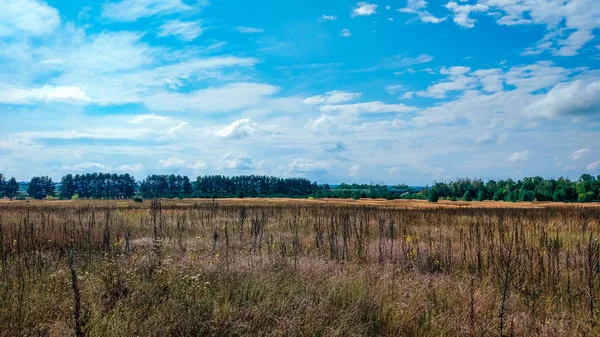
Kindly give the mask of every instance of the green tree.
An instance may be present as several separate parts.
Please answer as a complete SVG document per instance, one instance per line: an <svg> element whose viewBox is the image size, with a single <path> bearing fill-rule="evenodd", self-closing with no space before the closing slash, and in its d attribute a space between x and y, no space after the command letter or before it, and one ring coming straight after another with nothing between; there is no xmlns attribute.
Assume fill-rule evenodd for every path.
<svg viewBox="0 0 600 337"><path fill-rule="evenodd" d="M13 176L7 183L5 187L5 195L12 200L15 196L16 197L19 190L19 185L17 181Z"/></svg>
<svg viewBox="0 0 600 337"><path fill-rule="evenodd" d="M71 199L73 195L77 194L76 193L75 185L72 174L68 174L64 176L63 176L61 180L61 184L59 188L59 195L61 199Z"/></svg>
<svg viewBox="0 0 600 337"><path fill-rule="evenodd" d="M1 173L0 174L0 198L4 197L5 196L6 180L5 176Z"/></svg>
<svg viewBox="0 0 600 337"><path fill-rule="evenodd" d="M27 191L30 197L37 199L43 199L47 196L54 196L55 190L55 186L51 178L47 176L37 177L34 176L31 180L28 187Z"/></svg>
<svg viewBox="0 0 600 337"><path fill-rule="evenodd" d="M432 187L428 189L427 198L428 201L431 202L438 202L440 197L439 191L436 186L432 186Z"/></svg>

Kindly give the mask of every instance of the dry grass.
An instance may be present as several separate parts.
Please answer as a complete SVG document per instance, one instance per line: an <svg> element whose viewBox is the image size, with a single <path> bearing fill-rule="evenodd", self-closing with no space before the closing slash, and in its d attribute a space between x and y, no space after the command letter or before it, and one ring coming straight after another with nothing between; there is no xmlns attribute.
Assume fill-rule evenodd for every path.
<svg viewBox="0 0 600 337"><path fill-rule="evenodd" d="M598 318L600 247L597 240L600 216L598 204L581 205L477 202L432 204L418 201L263 200L197 200L134 203L126 201L22 202L0 203L0 336L472 336L532 336L599 335Z"/></svg>

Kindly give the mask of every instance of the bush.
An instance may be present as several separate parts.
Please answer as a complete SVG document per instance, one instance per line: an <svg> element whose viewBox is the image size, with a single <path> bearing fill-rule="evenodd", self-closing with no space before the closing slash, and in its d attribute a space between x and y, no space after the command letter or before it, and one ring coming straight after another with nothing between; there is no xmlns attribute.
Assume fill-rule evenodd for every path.
<svg viewBox="0 0 600 337"><path fill-rule="evenodd" d="M143 198L138 196L135 196L133 199L134 202L139 202L139 203L143 202Z"/></svg>
<svg viewBox="0 0 600 337"><path fill-rule="evenodd" d="M578 202L584 203L593 201L594 197L594 193L592 192L588 192L586 193L580 193L578 196Z"/></svg>
<svg viewBox="0 0 600 337"><path fill-rule="evenodd" d="M76 201L80 199L78 194L76 194L72 196L71 199L71 200Z"/></svg>

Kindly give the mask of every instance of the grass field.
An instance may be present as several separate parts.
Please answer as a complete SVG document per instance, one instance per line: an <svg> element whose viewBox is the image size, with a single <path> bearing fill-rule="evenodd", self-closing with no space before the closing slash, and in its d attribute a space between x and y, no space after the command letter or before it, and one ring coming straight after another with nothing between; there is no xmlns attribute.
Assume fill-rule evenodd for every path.
<svg viewBox="0 0 600 337"><path fill-rule="evenodd" d="M126 201L80 201L0 202L0 336L544 336L599 335L600 265L600 205L474 202L372 201L264 199L196 200Z"/></svg>

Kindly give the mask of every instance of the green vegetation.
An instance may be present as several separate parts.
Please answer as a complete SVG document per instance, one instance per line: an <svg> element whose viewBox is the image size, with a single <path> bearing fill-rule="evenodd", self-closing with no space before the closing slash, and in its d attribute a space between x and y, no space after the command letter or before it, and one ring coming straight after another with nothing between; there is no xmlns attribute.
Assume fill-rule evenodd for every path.
<svg viewBox="0 0 600 337"><path fill-rule="evenodd" d="M16 197L18 193L19 189L19 185L15 178L11 178L7 181L5 176L4 175L0 173L0 198L5 197L12 199Z"/></svg>
<svg viewBox="0 0 600 337"><path fill-rule="evenodd" d="M90 174L74 175L68 174L62 177L59 190L60 199L70 199L77 194L80 198L107 199L128 199L133 197L137 188L137 184L134 177L128 174L124 174L94 173Z"/></svg>
<svg viewBox="0 0 600 337"><path fill-rule="evenodd" d="M244 200L211 202L166 200L148 202L80 200L72 203L24 202L0 203L0 337L24 336L77 337L114 336L328 336L600 336L600 243L600 206L549 205L532 208L476 208L423 207L408 209L317 202Z"/></svg>
<svg viewBox="0 0 600 337"><path fill-rule="evenodd" d="M434 202L441 198L452 200L459 200L470 201L474 199L478 201L488 200L513 202L520 201L544 201L567 202L583 202L600 201L600 176L596 177L584 173L577 181L572 181L562 178L556 179L544 179L540 177L528 177L515 182L511 179L495 181L491 179L485 183L481 180L461 179L449 182L438 182L426 189L428 200Z"/></svg>
<svg viewBox="0 0 600 337"><path fill-rule="evenodd" d="M56 184L48 176L34 177L26 184L28 196L35 199L43 199L49 196L70 199L75 195L82 199L130 199L137 194L144 198L266 198L274 197L299 198L312 197L316 199L325 198L358 199L368 198L375 199L418 199L436 202L441 199L455 201L483 201L488 200L514 202L522 201L586 202L600 201L600 176L596 177L584 173L576 182L565 178L553 179L544 179L540 177L528 177L515 181L511 179L483 181L479 179L459 179L455 181L434 183L431 187L421 188L413 188L406 185L389 186L382 184L341 184L333 187L328 184L319 184L303 178L282 178L250 175L229 177L219 175L198 177L192 182L189 177L178 175L151 175L137 183L134 177L128 174L89 173L75 176L68 174L63 176L60 183ZM23 198L25 192L19 190L19 183L12 177L8 182L0 173L0 197Z"/></svg>

